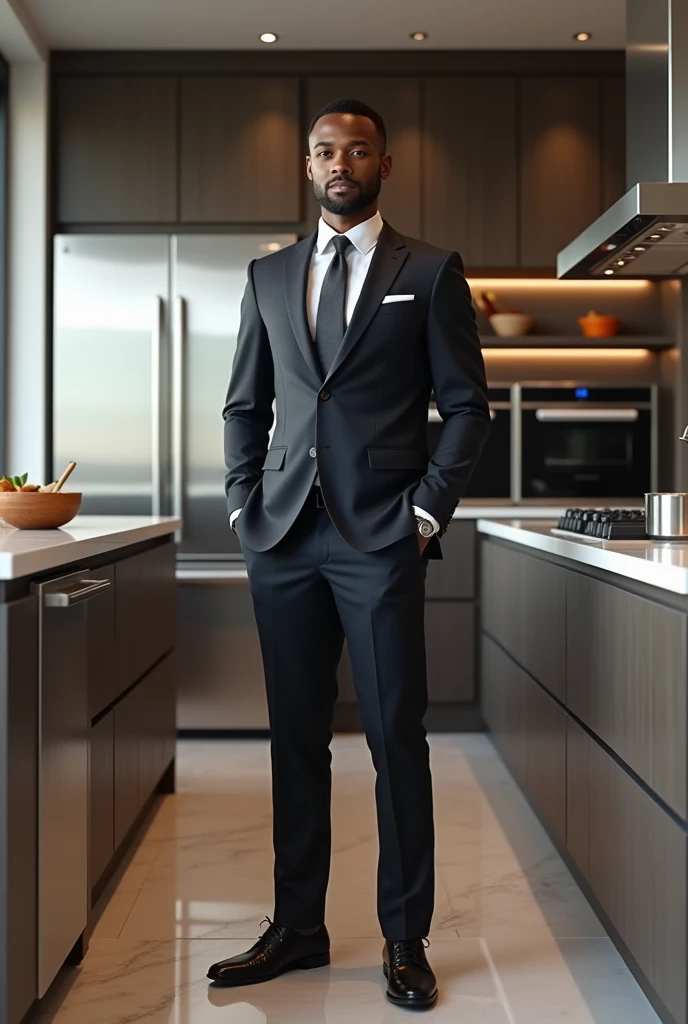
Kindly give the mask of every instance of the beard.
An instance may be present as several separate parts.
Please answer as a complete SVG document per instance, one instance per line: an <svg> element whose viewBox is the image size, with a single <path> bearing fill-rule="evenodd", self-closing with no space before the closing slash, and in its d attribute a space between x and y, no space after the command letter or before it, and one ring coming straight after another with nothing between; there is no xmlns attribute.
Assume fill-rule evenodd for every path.
<svg viewBox="0 0 688 1024"><path fill-rule="evenodd" d="M382 177L379 171L375 180L364 185L354 183L358 190L348 197L331 196L327 191L327 187L320 185L313 181L313 194L324 210L337 215L350 215L365 209L377 199L381 190ZM332 181L327 183L331 185Z"/></svg>

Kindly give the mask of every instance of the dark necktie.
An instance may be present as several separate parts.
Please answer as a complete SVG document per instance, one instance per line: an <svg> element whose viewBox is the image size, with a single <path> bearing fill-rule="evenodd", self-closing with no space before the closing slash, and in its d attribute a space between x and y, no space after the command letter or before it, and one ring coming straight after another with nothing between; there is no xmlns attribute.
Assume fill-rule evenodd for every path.
<svg viewBox="0 0 688 1024"><path fill-rule="evenodd" d="M324 377L326 377L342 341L346 327L345 311L348 271L346 251L352 244L347 235L335 235L332 240L335 252L324 279L317 312L315 338L315 344Z"/></svg>

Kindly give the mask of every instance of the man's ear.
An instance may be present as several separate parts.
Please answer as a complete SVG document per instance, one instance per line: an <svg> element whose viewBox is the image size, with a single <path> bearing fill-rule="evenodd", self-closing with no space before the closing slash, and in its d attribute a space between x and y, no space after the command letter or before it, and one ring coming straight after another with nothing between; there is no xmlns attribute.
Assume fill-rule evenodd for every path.
<svg viewBox="0 0 688 1024"><path fill-rule="evenodd" d="M313 181L312 168L312 163L310 155L306 155L306 173L309 180Z"/></svg>
<svg viewBox="0 0 688 1024"><path fill-rule="evenodd" d="M381 177L384 181L390 175L392 168L392 158L390 154L385 154L382 159L381 164Z"/></svg>

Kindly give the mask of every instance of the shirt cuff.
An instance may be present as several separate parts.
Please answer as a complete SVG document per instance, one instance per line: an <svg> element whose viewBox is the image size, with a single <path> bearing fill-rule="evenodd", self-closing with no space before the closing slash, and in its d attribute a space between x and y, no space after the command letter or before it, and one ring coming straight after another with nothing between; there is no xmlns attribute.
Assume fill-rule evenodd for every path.
<svg viewBox="0 0 688 1024"><path fill-rule="evenodd" d="M433 534L440 532L440 526L436 519L420 507L414 505L413 508L415 514L430 522L433 527Z"/></svg>
<svg viewBox="0 0 688 1024"><path fill-rule="evenodd" d="M240 508L235 510L230 514L229 519L229 526L233 529L235 522L243 508Z"/></svg>

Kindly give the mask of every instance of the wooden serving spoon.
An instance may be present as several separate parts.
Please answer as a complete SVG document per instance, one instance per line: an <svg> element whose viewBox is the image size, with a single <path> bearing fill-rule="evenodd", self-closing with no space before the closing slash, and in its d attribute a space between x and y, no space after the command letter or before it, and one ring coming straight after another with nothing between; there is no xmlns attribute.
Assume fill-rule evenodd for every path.
<svg viewBox="0 0 688 1024"><path fill-rule="evenodd" d="M76 466L76 462L71 461L66 468L60 477L52 491L52 493L57 493L61 488L68 478Z"/></svg>

